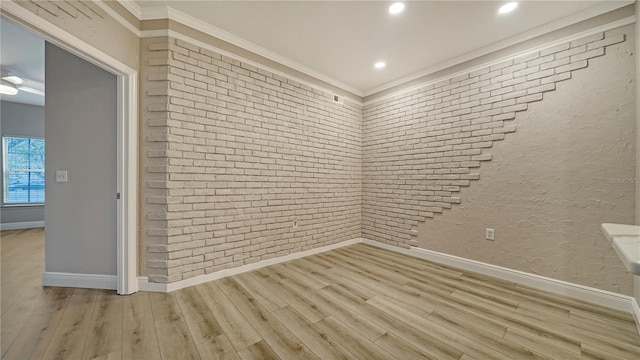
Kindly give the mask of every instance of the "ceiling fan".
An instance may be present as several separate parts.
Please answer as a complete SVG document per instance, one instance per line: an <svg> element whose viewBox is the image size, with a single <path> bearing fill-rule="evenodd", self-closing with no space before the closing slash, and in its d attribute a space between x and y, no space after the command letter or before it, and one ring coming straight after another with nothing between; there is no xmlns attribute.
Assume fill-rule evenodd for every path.
<svg viewBox="0 0 640 360"><path fill-rule="evenodd" d="M17 95L21 91L27 92L41 96L45 96L44 87L44 83L37 81L24 78L9 70L2 69L0 83L0 94L5 95Z"/></svg>

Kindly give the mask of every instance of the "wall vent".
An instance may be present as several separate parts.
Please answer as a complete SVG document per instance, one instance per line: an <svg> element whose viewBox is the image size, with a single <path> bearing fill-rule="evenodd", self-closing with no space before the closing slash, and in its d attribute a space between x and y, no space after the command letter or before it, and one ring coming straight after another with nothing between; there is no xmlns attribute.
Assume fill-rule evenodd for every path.
<svg viewBox="0 0 640 360"><path fill-rule="evenodd" d="M344 100L343 96L337 95L338 94L333 94L333 102L339 104L343 104Z"/></svg>

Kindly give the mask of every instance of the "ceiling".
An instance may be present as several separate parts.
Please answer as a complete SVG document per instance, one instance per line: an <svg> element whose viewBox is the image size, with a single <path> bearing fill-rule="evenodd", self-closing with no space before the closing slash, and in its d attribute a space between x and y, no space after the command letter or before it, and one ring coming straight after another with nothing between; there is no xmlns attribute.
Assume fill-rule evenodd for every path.
<svg viewBox="0 0 640 360"><path fill-rule="evenodd" d="M45 69L44 52L44 41L43 39L3 18L0 18L0 63L2 70L10 70L13 75L17 75L25 80L24 86L35 88L40 90L44 90L44 73ZM0 95L0 100L44 106L44 96L38 95L23 91L19 91L17 95Z"/></svg>
<svg viewBox="0 0 640 360"><path fill-rule="evenodd" d="M517 9L510 14L498 14L497 10L506 1L409 1L401 14L391 15L387 10L392 1L139 1L133 1L140 9L142 19L158 18L167 13L167 7L177 11L182 21L201 30L208 27L214 35L329 82L360 95L367 95L391 86L402 80L408 80L452 64L452 60L478 55L524 40L524 33L550 31L630 3L629 1L521 1ZM382 60L386 62L386 68L379 70L373 68L374 63Z"/></svg>
<svg viewBox="0 0 640 360"><path fill-rule="evenodd" d="M455 64L456 60L482 55L482 50L496 50L502 46L525 39L523 34L556 28L628 4L630 1L523 1L511 14L499 15L496 10L505 2L493 1L410 1L402 13L395 15L388 14L389 1L174 1L138 0L133 3L139 6L141 18L154 18L156 14L167 14L167 8L173 9L188 25L209 29L214 35L360 95L369 95L401 82ZM3 18L0 21L1 46L0 61L3 70L7 69L31 82L28 86L42 89L44 82L44 40ZM16 96L0 95L3 100L44 106L44 97L21 91ZM380 70L374 68L372 64L383 59L388 66Z"/></svg>

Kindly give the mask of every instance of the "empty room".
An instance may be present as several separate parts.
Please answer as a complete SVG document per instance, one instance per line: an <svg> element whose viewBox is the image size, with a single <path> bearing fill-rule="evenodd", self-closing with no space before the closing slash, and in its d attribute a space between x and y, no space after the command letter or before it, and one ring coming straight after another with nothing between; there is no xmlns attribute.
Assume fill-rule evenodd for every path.
<svg viewBox="0 0 640 360"><path fill-rule="evenodd" d="M116 1L8 0L0 2L2 84L0 90L2 147L1 260L1 359L24 359L640 359L640 196L638 154L637 13L640 7L635 1Z"/></svg>

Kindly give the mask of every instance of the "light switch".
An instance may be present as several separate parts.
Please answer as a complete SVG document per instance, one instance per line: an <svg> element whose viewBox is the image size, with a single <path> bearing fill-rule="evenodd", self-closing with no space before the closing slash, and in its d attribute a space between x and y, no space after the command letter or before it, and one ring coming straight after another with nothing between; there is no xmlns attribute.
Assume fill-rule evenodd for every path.
<svg viewBox="0 0 640 360"><path fill-rule="evenodd" d="M56 171L56 182L61 183L66 183L68 180L67 171L65 170L61 170L63 171Z"/></svg>

